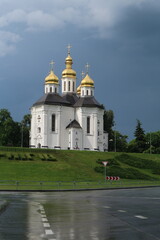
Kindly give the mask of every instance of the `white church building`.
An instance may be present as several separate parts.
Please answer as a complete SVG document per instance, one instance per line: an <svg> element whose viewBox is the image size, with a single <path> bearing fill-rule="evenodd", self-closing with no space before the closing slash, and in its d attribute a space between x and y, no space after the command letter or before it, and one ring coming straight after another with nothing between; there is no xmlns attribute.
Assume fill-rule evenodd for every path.
<svg viewBox="0 0 160 240"><path fill-rule="evenodd" d="M52 68L49 74L45 79L44 90L44 95L36 102L35 102L31 108L31 120L30 143L30 147L35 148L63 149L101 151L108 151L108 134L103 131L103 123L104 107L95 99L94 95L95 91L94 82L90 77L87 70L87 74L83 77L79 87L76 87L76 73L72 68L73 61L70 52L70 47L68 47L68 55L66 58L65 63L66 67L62 73L61 86L61 94L59 93L60 83Z"/></svg>

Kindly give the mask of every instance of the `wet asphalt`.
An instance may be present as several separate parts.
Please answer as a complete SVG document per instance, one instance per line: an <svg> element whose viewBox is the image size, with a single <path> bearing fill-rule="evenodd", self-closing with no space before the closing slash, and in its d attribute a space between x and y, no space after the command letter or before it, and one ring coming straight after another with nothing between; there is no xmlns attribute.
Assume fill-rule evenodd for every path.
<svg viewBox="0 0 160 240"><path fill-rule="evenodd" d="M146 189L107 190L97 191L68 192L32 193L13 193L0 192L0 240L83 240L155 240L160 239L160 188L148 188Z"/></svg>

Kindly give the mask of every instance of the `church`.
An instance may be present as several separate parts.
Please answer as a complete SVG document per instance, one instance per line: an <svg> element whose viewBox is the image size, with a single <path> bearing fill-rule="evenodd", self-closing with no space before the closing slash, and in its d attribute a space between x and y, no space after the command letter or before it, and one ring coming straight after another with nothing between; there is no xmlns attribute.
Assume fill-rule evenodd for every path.
<svg viewBox="0 0 160 240"><path fill-rule="evenodd" d="M103 123L104 107L95 99L94 94L95 93L94 80L89 75L87 70L81 81L80 85L76 88L76 72L72 68L73 61L70 52L71 46L68 46L68 55L65 60L65 68L62 72L61 85L58 77L56 76L52 67L49 74L45 79L44 90L44 95L39 100L35 102L31 108L31 120L30 143L30 147L35 148L62 149L100 151L108 151L108 134L103 129ZM60 91L60 84L61 86L61 94Z"/></svg>

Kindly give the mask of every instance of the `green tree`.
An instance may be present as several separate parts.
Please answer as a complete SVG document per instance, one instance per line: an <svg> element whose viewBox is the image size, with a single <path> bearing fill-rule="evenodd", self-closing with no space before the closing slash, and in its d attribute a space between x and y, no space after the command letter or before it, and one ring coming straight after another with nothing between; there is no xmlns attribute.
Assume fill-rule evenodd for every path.
<svg viewBox="0 0 160 240"><path fill-rule="evenodd" d="M145 135L147 146L147 150L145 152L151 153L155 153L159 154L160 152L160 131L155 131L157 132L152 132L148 133Z"/></svg>
<svg viewBox="0 0 160 240"><path fill-rule="evenodd" d="M21 123L21 146L25 147L29 147L29 136L30 132L31 120L31 116L30 114L26 114L26 116L25 114Z"/></svg>
<svg viewBox="0 0 160 240"><path fill-rule="evenodd" d="M103 120L104 124L104 132L105 130L108 134L108 140L109 138L108 145L109 151L113 151L114 146L113 141L114 132L113 132L112 128L114 125L114 114L112 110L106 110L105 109L103 118L104 122Z"/></svg>
<svg viewBox="0 0 160 240"><path fill-rule="evenodd" d="M134 133L135 139L135 152L137 152L141 153L145 151L147 147L145 135L145 132L142 127L142 124L139 119L138 121L137 119L137 123L136 128Z"/></svg>
<svg viewBox="0 0 160 240"><path fill-rule="evenodd" d="M18 123L13 121L13 120L10 113L7 109L1 109L0 112L0 145L3 146L17 146L19 145L20 133L20 127Z"/></svg>

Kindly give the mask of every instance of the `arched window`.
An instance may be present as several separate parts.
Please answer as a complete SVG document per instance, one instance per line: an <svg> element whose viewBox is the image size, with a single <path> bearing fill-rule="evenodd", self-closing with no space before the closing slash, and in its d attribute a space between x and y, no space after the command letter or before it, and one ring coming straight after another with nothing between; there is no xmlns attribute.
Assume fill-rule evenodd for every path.
<svg viewBox="0 0 160 240"><path fill-rule="evenodd" d="M88 89L87 91L87 97L88 95Z"/></svg>
<svg viewBox="0 0 160 240"><path fill-rule="evenodd" d="M66 91L66 81L64 81L64 91Z"/></svg>
<svg viewBox="0 0 160 240"><path fill-rule="evenodd" d="M52 93L52 87L50 87L50 93Z"/></svg>
<svg viewBox="0 0 160 240"><path fill-rule="evenodd" d="M55 93L57 93L57 88L55 88Z"/></svg>
<svg viewBox="0 0 160 240"><path fill-rule="evenodd" d="M56 118L55 114L52 114L51 125L52 132L55 132L55 122L56 124L55 120L56 122Z"/></svg>
<svg viewBox="0 0 160 240"><path fill-rule="evenodd" d="M73 81L73 91L74 93L75 84Z"/></svg>
<svg viewBox="0 0 160 240"><path fill-rule="evenodd" d="M91 89L91 96L93 96L93 93Z"/></svg>
<svg viewBox="0 0 160 240"><path fill-rule="evenodd" d="M68 91L70 91L70 80L68 83Z"/></svg>
<svg viewBox="0 0 160 240"><path fill-rule="evenodd" d="M41 133L41 129L42 128L38 127L38 133Z"/></svg>
<svg viewBox="0 0 160 240"><path fill-rule="evenodd" d="M88 115L87 120L87 133L90 133L90 117Z"/></svg>

